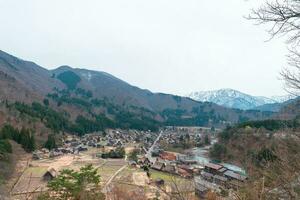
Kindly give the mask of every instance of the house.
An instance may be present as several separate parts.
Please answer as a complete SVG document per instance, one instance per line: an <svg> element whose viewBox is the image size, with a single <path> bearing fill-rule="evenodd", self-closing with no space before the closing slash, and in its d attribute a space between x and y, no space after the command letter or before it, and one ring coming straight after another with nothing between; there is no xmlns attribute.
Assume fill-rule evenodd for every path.
<svg viewBox="0 0 300 200"><path fill-rule="evenodd" d="M205 180L209 181L213 181L213 177L214 175L213 174L208 172L203 171L202 170L201 175Z"/></svg>
<svg viewBox="0 0 300 200"><path fill-rule="evenodd" d="M214 175L213 178L213 182L216 184L226 187L227 186L228 178L227 178L223 176L218 175Z"/></svg>
<svg viewBox="0 0 300 200"><path fill-rule="evenodd" d="M154 169L159 171L162 171L165 166L165 164L161 162L157 161L151 166L153 170Z"/></svg>
<svg viewBox="0 0 300 200"><path fill-rule="evenodd" d="M176 167L175 166L170 164L166 164L165 169L164 167L163 171L173 174L176 174Z"/></svg>
<svg viewBox="0 0 300 200"><path fill-rule="evenodd" d="M33 160L37 160L41 159L41 157L39 153L35 152L32 154L32 158Z"/></svg>
<svg viewBox="0 0 300 200"><path fill-rule="evenodd" d="M53 168L51 168L47 170L43 176L43 180L48 181L50 181L54 179L57 175L57 173L55 169Z"/></svg>
<svg viewBox="0 0 300 200"><path fill-rule="evenodd" d="M160 155L161 151L160 149L154 149L151 153L152 157L158 157Z"/></svg>
<svg viewBox="0 0 300 200"><path fill-rule="evenodd" d="M222 167L222 168L218 170L218 174L222 176L223 175L226 170L227 172L227 168L226 167Z"/></svg>
<svg viewBox="0 0 300 200"><path fill-rule="evenodd" d="M247 178L246 176L242 175L239 174L230 170L227 170L224 174L224 176L228 178L230 180L237 180L241 182L244 182Z"/></svg>
<svg viewBox="0 0 300 200"><path fill-rule="evenodd" d="M196 160L192 159L188 156L183 154L177 154L177 161L183 164L189 165L193 165L198 163Z"/></svg>
<svg viewBox="0 0 300 200"><path fill-rule="evenodd" d="M193 167L188 165L178 165L177 167L186 171L191 174L193 174Z"/></svg>
<svg viewBox="0 0 300 200"><path fill-rule="evenodd" d="M41 151L42 153L47 154L49 153L49 150L46 148L42 148Z"/></svg>
<svg viewBox="0 0 300 200"><path fill-rule="evenodd" d="M137 167L137 165L136 161L129 161L129 163L128 163L130 167Z"/></svg>
<svg viewBox="0 0 300 200"><path fill-rule="evenodd" d="M178 168L177 171L179 175L185 178L192 178L192 174L185 170L180 168Z"/></svg>
<svg viewBox="0 0 300 200"><path fill-rule="evenodd" d="M163 152L159 154L159 157L164 160L172 161L176 161L177 157L175 153L169 152Z"/></svg>
<svg viewBox="0 0 300 200"><path fill-rule="evenodd" d="M199 163L195 160L191 160L185 159L187 160L181 160L182 163L188 165L193 165Z"/></svg>
<svg viewBox="0 0 300 200"><path fill-rule="evenodd" d="M218 170L219 170L224 167L221 165L216 164L212 163L206 163L204 167L205 167L204 169L205 171L213 174L217 174L219 173Z"/></svg>
<svg viewBox="0 0 300 200"><path fill-rule="evenodd" d="M78 146L77 149L79 152L82 151L87 151L89 149L85 146Z"/></svg>
<svg viewBox="0 0 300 200"><path fill-rule="evenodd" d="M199 180L195 178L195 194L202 199L205 199L206 197L206 195L209 191L209 189L203 185L202 184L202 183L198 181Z"/></svg>
<svg viewBox="0 0 300 200"><path fill-rule="evenodd" d="M59 151L54 151L53 149L51 152L50 150L49 156L50 158L57 157L63 155L63 153Z"/></svg>
<svg viewBox="0 0 300 200"><path fill-rule="evenodd" d="M150 163L150 161L147 157L139 155L137 156L138 158L138 164L143 165L149 165Z"/></svg>

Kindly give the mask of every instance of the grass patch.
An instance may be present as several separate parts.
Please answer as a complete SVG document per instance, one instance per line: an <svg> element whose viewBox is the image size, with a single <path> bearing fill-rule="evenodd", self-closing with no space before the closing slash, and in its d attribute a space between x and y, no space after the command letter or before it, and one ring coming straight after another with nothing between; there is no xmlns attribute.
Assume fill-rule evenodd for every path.
<svg viewBox="0 0 300 200"><path fill-rule="evenodd" d="M181 177L167 173L159 171L153 170L151 168L150 173L150 177L155 180L156 179L162 179L167 182L172 182L175 180L173 179L178 179L178 178L182 179Z"/></svg>
<svg viewBox="0 0 300 200"><path fill-rule="evenodd" d="M25 176L40 177L42 177L47 170L47 168L43 167L31 167L27 169L26 170L24 173Z"/></svg>

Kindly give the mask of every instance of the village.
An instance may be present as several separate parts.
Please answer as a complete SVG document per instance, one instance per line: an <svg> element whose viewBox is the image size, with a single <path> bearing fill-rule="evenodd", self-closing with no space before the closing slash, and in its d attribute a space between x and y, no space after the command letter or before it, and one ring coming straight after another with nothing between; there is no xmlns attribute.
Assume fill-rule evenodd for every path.
<svg viewBox="0 0 300 200"><path fill-rule="evenodd" d="M176 192L187 192L195 199L205 197L207 193L212 191L218 194L229 194L231 190L236 190L247 180L247 176L223 165L210 162L203 163L194 158L192 154L188 151L178 152L171 151L163 148L165 143L172 145L182 143L183 136L188 138L192 141L202 141L200 146L205 145L209 142L213 141L217 130L206 128L165 127L158 132L113 129L109 129L104 132L98 133L88 134L81 137L70 135L63 138L61 147L50 150L44 148L33 152L32 159L27 164L20 178L16 183L11 192L13 196L22 198L26 194L36 195L41 192L47 190L47 183L58 175L61 170L66 168L70 169L79 170L83 166L87 164L91 164L98 169L101 179L103 190L109 198L109 192L118 185L124 187L131 185L133 191L143 186L144 188L148 188L146 192L148 199L153 199L155 195L160 194L160 199L168 199L167 193L181 190Z"/></svg>

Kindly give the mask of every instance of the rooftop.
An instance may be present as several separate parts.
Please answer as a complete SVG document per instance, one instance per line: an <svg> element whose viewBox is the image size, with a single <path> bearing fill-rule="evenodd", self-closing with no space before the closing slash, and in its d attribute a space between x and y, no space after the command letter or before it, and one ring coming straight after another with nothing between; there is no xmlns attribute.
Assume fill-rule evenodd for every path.
<svg viewBox="0 0 300 200"><path fill-rule="evenodd" d="M211 163L207 163L206 165L205 163L205 167L212 168L210 169L218 170L224 167L221 165Z"/></svg>
<svg viewBox="0 0 300 200"><path fill-rule="evenodd" d="M230 170L227 170L224 174L224 175L238 180L243 181L247 179L247 177L234 172Z"/></svg>

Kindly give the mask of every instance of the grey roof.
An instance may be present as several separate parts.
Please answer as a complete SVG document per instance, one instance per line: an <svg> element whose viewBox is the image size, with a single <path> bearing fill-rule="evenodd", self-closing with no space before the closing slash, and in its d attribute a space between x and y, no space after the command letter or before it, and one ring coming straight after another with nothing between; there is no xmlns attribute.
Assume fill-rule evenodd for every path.
<svg viewBox="0 0 300 200"><path fill-rule="evenodd" d="M218 171L222 173L226 171L228 169L224 167L218 170Z"/></svg>
<svg viewBox="0 0 300 200"><path fill-rule="evenodd" d="M228 181L229 180L225 177L217 175L216 176L215 174L214 179L216 179L220 180L224 182Z"/></svg>
<svg viewBox="0 0 300 200"><path fill-rule="evenodd" d="M132 165L136 165L137 164L136 161L129 161L129 164Z"/></svg>
<svg viewBox="0 0 300 200"><path fill-rule="evenodd" d="M206 178L212 178L214 175L210 173L206 172L203 171L202 173L201 171L201 175Z"/></svg>
<svg viewBox="0 0 300 200"><path fill-rule="evenodd" d="M224 166L212 163L207 163L206 162L205 167L210 168L216 170L218 170L222 168Z"/></svg>
<svg viewBox="0 0 300 200"><path fill-rule="evenodd" d="M199 182L195 182L195 186L196 190L203 192L209 191L208 190L208 188L207 188L200 183Z"/></svg>
<svg viewBox="0 0 300 200"><path fill-rule="evenodd" d="M234 172L230 170L227 170L224 174L224 175L229 177L235 179L242 181L246 180L247 178L247 177Z"/></svg>
<svg viewBox="0 0 300 200"><path fill-rule="evenodd" d="M173 173L176 171L175 166L167 164L165 168L164 167L164 171L170 172Z"/></svg>
<svg viewBox="0 0 300 200"><path fill-rule="evenodd" d="M48 174L49 174L53 177L56 177L57 175L57 173L55 169L53 168L48 169L45 173L44 176Z"/></svg>
<svg viewBox="0 0 300 200"><path fill-rule="evenodd" d="M158 170L162 170L163 166L164 168L164 163L158 162L159 161L155 162L152 166L152 168Z"/></svg>

